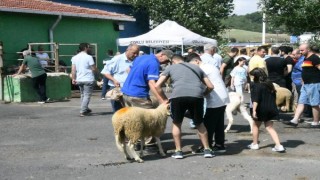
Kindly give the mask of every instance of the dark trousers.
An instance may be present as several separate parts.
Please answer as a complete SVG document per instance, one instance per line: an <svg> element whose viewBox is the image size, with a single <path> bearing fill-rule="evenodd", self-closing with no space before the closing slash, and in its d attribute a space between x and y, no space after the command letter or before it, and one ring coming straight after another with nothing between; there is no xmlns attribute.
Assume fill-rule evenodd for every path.
<svg viewBox="0 0 320 180"><path fill-rule="evenodd" d="M113 109L113 112L115 112L122 108L123 108L123 106L120 101L111 100L111 104Z"/></svg>
<svg viewBox="0 0 320 180"><path fill-rule="evenodd" d="M46 91L46 84L47 74L45 73L41 75L33 78L32 77L33 87L36 91L39 96L39 101L45 101L47 100Z"/></svg>
<svg viewBox="0 0 320 180"><path fill-rule="evenodd" d="M226 106L221 106L223 107L213 108L208 108L206 109L206 113L204 119L204 124L207 130L208 138L208 140L210 147L213 143L213 136L214 134L215 144L222 146L224 146L225 139L224 126L224 117Z"/></svg>
<svg viewBox="0 0 320 180"><path fill-rule="evenodd" d="M123 105L121 101L110 100L112 101L110 101L111 103L111 107L112 105L113 112L115 112L124 107L124 103ZM110 90L114 88L116 88L112 86L111 85Z"/></svg>

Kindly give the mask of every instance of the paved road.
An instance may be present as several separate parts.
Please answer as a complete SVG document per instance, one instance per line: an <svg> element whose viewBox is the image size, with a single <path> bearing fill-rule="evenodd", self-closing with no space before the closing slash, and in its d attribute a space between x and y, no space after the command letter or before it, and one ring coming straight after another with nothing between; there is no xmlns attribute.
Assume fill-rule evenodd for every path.
<svg viewBox="0 0 320 180"><path fill-rule="evenodd" d="M168 120L166 132L162 137L163 145L168 157L162 158L155 152L151 152L144 157L145 163L132 163L125 161L115 145L111 120L112 115L109 101L103 101L99 99L99 94L95 93L91 101L92 115L84 118L79 117L79 98L74 98L69 101L49 103L42 105L35 103L20 103L0 104L0 179L22 180L27 179L55 179L59 180L76 179L117 179L122 180L131 179L167 179L171 180L192 179L320 179L320 129L310 129L307 122L296 128L289 127L279 122L275 122L275 126L284 145L287 149L287 153L280 154L271 151L273 143L270 137L263 128L260 137L260 150L256 151L245 149L251 141L248 124L240 115L236 116L234 125L230 133L226 134L227 152L208 160L199 155L192 155L190 150L200 144L195 130L189 129L186 119L183 125L183 150L186 156L183 160L177 160L170 157L174 149L173 141L170 133L171 119ZM282 114L283 120L288 120L292 114Z"/></svg>

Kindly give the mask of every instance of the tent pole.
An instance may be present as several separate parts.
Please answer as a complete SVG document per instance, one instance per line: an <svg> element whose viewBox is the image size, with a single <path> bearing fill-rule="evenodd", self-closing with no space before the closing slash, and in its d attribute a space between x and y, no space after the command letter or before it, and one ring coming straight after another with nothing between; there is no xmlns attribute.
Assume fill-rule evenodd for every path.
<svg viewBox="0 0 320 180"><path fill-rule="evenodd" d="M184 48L183 50L184 47L182 42L181 49L181 53L182 57L184 53Z"/></svg>

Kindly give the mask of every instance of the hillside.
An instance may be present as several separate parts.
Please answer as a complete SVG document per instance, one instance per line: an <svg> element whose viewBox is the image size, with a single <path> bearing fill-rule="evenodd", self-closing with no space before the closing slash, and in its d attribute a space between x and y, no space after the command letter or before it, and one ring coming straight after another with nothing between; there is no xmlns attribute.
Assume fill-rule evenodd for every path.
<svg viewBox="0 0 320 180"><path fill-rule="evenodd" d="M261 32L262 26L262 13L260 12L255 12L253 13L252 13L244 15L234 15L230 16L226 19L221 22L229 29L237 29L256 32ZM276 31L285 32L285 27L283 26L277 27L273 27L272 24L268 23L267 22L266 27L267 32L272 33L276 33Z"/></svg>
<svg viewBox="0 0 320 180"><path fill-rule="evenodd" d="M221 34L222 37L227 39L231 39L231 41L233 37L236 41L237 42L249 42L247 41L254 42L261 42L262 40L262 33L260 32L256 32L243 30L235 29L231 29L230 31L228 30L223 34ZM277 34L273 34L267 33L266 36L266 43L276 43L277 41ZM290 40L290 36L286 34L278 34L278 42L280 43L289 42Z"/></svg>

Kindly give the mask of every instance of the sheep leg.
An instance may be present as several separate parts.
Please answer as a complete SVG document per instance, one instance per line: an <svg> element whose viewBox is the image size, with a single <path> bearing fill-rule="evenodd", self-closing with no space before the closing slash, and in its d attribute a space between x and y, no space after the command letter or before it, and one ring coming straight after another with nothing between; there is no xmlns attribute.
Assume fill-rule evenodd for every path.
<svg viewBox="0 0 320 180"><path fill-rule="evenodd" d="M250 133L252 133L253 123L254 123L252 118L248 113L246 109L243 104L241 104L239 110L240 108L240 111L242 115L244 118L245 119L249 122L250 126Z"/></svg>
<svg viewBox="0 0 320 180"><path fill-rule="evenodd" d="M230 105L232 104L228 104L225 111L226 113L226 115L228 119L228 124L225 130L224 131L224 132L228 132L230 129L233 123L233 117L232 112L235 108Z"/></svg>
<svg viewBox="0 0 320 180"><path fill-rule="evenodd" d="M161 156L166 156L166 155L163 150L160 139L159 137L155 137L158 147L159 151Z"/></svg>
<svg viewBox="0 0 320 180"><path fill-rule="evenodd" d="M124 153L125 157L125 159L130 160L131 158L127 152L126 147L126 143L124 142L120 142L119 139L119 135L115 135L116 144L118 149L123 153Z"/></svg>
<svg viewBox="0 0 320 180"><path fill-rule="evenodd" d="M143 155L143 151L145 143L145 142L144 138L141 138L140 145L140 153L139 153L141 158L142 157L145 155Z"/></svg>
<svg viewBox="0 0 320 180"><path fill-rule="evenodd" d="M128 150L131 155L132 155L135 160L136 161L140 163L144 162L139 156L134 149L134 145L130 140L128 143Z"/></svg>
<svg viewBox="0 0 320 180"><path fill-rule="evenodd" d="M290 110L291 98L292 97L287 96L285 101L286 105L286 111L288 112Z"/></svg>

